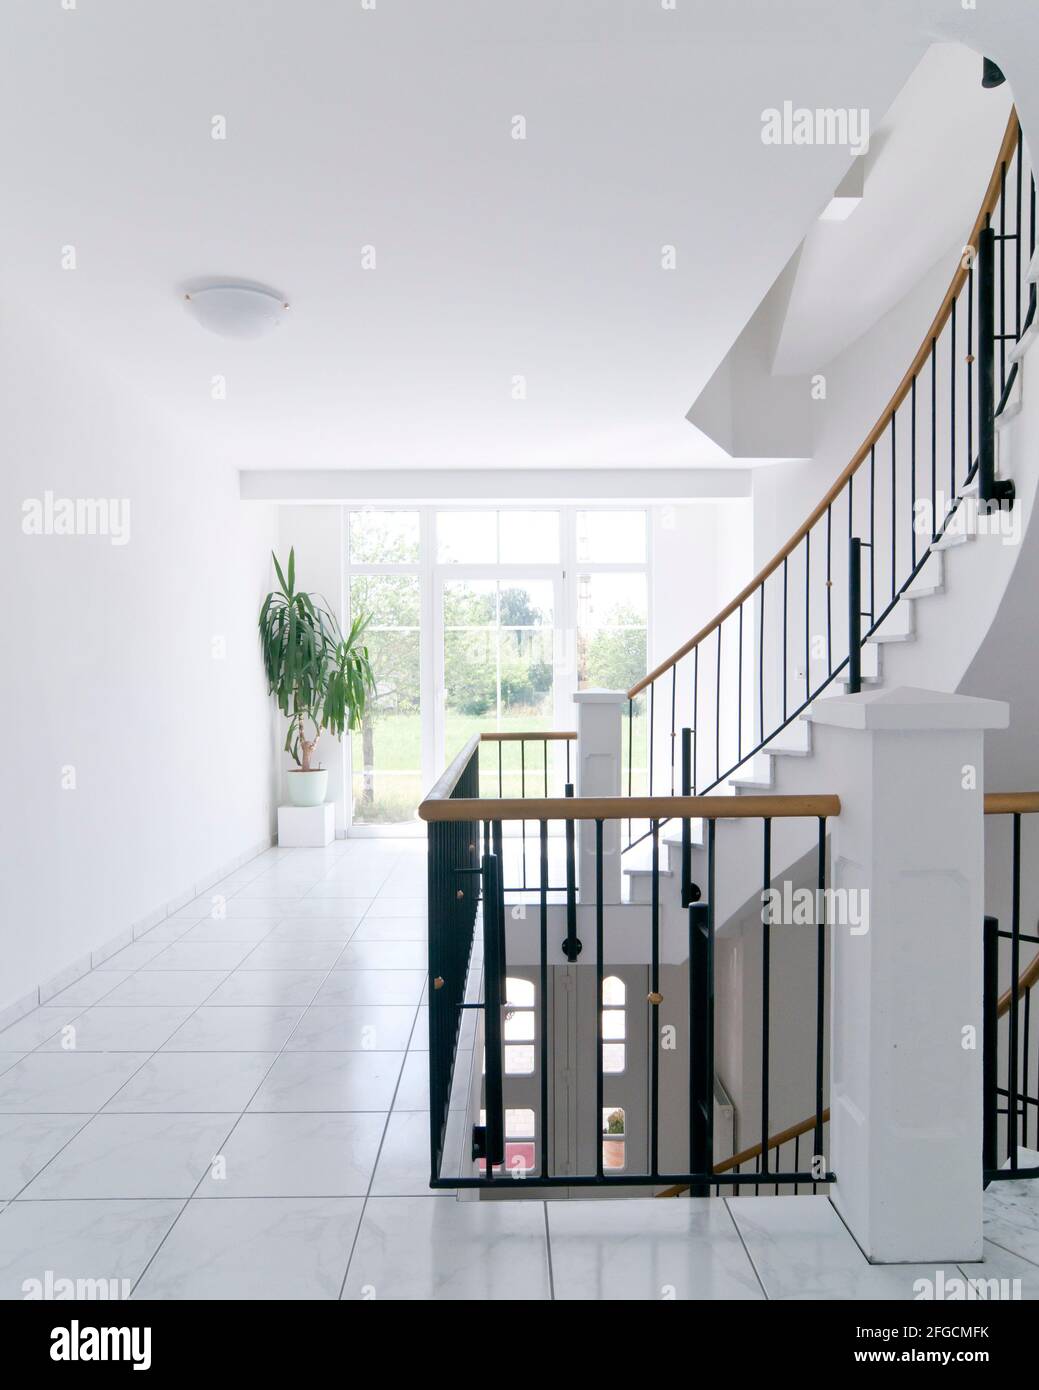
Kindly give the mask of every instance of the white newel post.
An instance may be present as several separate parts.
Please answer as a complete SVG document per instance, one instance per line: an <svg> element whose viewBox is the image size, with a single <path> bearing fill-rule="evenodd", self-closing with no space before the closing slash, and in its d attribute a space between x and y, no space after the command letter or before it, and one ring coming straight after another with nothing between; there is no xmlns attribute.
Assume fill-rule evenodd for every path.
<svg viewBox="0 0 1039 1390"><path fill-rule="evenodd" d="M840 889L868 893L868 929L833 924L831 985L830 1163L836 1177L830 1198L870 1261L879 1263L978 1260L982 1254L982 950L984 898L983 731L1008 726L1006 703L906 688L819 700L811 714L837 782L842 812L832 823L831 884L837 891L830 920L839 915Z"/></svg>
<svg viewBox="0 0 1039 1390"><path fill-rule="evenodd" d="M577 742L575 795L579 797L620 796L622 792L622 714L628 698L626 692L593 689L577 693L574 698L577 709ZM604 903L619 903L621 899L620 822L606 820L603 831L604 859L603 867ZM594 902L596 878L595 853L595 824L589 821L578 825L577 881L582 903Z"/></svg>

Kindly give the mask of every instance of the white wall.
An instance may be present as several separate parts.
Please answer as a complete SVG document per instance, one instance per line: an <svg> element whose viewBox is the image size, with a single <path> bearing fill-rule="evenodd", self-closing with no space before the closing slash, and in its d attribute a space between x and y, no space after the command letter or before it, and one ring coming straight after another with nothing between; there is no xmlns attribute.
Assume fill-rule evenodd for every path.
<svg viewBox="0 0 1039 1390"><path fill-rule="evenodd" d="M2 421L5 536L1 563L8 606L0 715L6 735L4 815L0 836L5 864L0 891L0 1011L13 1006L61 972L75 976L89 965L89 955L180 895L197 892L220 868L271 838L271 709L264 692L255 621L269 578L269 552L274 536L274 508L238 501L236 472L157 409L106 378L86 353L55 340L6 306L0 329L0 368L6 388ZM23 502L50 490L58 497L127 498L130 505L129 542L114 546L105 535L23 535ZM75 789L62 789L63 768L75 775ZM223 660L213 653L218 638L227 644Z"/></svg>
<svg viewBox="0 0 1039 1390"><path fill-rule="evenodd" d="M278 558L284 569L291 548L296 550L296 586L321 596L342 625L345 618L343 509L332 505L281 506L278 510ZM337 834L345 833L349 819L347 734L339 743L327 732L321 738L317 749L318 763L329 771L327 799L334 802ZM286 772L296 765L283 749L288 724L280 713L276 713L276 765L278 769L277 793L280 800L286 800Z"/></svg>

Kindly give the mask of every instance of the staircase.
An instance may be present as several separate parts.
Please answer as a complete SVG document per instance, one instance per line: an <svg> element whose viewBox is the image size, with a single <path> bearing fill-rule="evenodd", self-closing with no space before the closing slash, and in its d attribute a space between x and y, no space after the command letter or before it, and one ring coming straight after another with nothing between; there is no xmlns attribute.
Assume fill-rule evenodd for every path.
<svg viewBox="0 0 1039 1390"><path fill-rule="evenodd" d="M862 637L860 689L907 686L957 691L988 632L1025 546L1039 544L1029 533L1036 488L1039 411L1025 409L1030 349L1039 333L1034 319L1039 260L1035 247L1034 192L1016 114L1012 116L968 244L988 251L994 299L993 343L983 342L982 265L961 266L910 368L861 448L804 525L741 594L693 639L628 692L632 716L640 703L650 722L650 763L660 783L671 777L684 793L730 796L811 794L830 787L825 733L811 723L815 703L849 691L849 645L849 537L862 535ZM720 933L759 916L762 884L748 877L747 866L760 862L760 824L743 820L731 826L715 872L715 923ZM813 884L815 835L802 819L776 824L771 849L772 883ZM624 857L627 901L647 904L652 882L652 834L646 824L635 826ZM671 822L660 827L661 867L668 886L660 908L669 923L681 915L681 826ZM689 868L695 894L706 882L703 822L691 823ZM1013 260L995 251L993 225L1029 244L1019 277ZM919 536L908 504L936 503L932 534ZM998 504L1012 473L1017 494L1012 510L984 516L984 503ZM807 635L826 629L827 665L807 654ZM983 356L994 376L990 419L986 421ZM675 767L683 726L694 748L683 769ZM1019 170L1023 188L1018 209L1007 203ZM734 700L740 704L735 731L722 725ZM951 503L938 517L943 477ZM723 649L736 680L725 683ZM658 717L660 709L672 710L670 725ZM1001 355L999 329L1010 340ZM1011 545L1000 529L1015 530Z"/></svg>

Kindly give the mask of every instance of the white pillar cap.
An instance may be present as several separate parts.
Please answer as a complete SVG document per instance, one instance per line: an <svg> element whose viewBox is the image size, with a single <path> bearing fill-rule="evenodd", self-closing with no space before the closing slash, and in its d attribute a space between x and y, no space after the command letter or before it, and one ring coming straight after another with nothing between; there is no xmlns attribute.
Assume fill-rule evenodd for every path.
<svg viewBox="0 0 1039 1390"><path fill-rule="evenodd" d="M891 731L933 731L1003 729L1009 726L1009 704L1001 701L902 686L889 690L874 689L855 694L818 699L807 716L813 723L862 730Z"/></svg>
<svg viewBox="0 0 1039 1390"><path fill-rule="evenodd" d="M616 691L604 689L587 689L574 694L573 699L576 704L619 704L628 702L628 695L626 691Z"/></svg>

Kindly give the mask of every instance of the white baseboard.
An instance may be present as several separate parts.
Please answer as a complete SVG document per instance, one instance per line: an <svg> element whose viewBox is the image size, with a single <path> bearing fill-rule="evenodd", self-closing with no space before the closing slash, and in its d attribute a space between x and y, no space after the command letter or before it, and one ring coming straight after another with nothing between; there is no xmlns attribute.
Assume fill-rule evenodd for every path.
<svg viewBox="0 0 1039 1390"><path fill-rule="evenodd" d="M217 882L271 848L275 840L269 836L258 841L222 866L206 873L189 888L171 898L165 903L50 977L21 998L0 1009L0 1031L52 999L91 970L174 914Z"/></svg>

